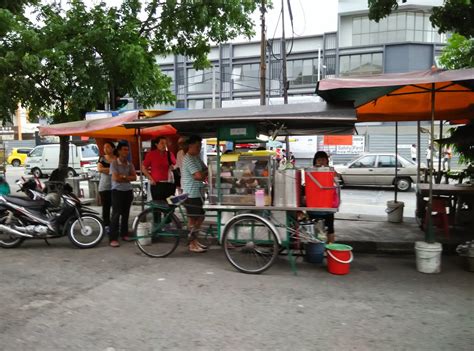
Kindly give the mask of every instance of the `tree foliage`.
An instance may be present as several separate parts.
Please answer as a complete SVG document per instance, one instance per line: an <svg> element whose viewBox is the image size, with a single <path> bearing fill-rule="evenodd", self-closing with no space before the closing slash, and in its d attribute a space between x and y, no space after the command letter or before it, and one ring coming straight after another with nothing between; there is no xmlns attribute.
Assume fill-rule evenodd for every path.
<svg viewBox="0 0 474 351"><path fill-rule="evenodd" d="M474 39L468 39L458 34L454 33L448 40L447 45L443 49L442 53L440 57L440 62L443 68L451 69L474 68Z"/></svg>
<svg viewBox="0 0 474 351"><path fill-rule="evenodd" d="M175 98L170 89L171 79L162 73L156 61L156 55L180 54L193 58L195 68L203 68L209 65L207 55L210 51L210 44L224 42L242 34L251 36L253 27L248 15L256 9L256 2L252 0L198 0L194 1L160 0L143 1L135 0L123 0L121 6L108 8L103 2L91 7L85 6L82 0L69 0L67 9L61 8L61 2L16 0L16 4L6 8L0 7L0 99L3 103L0 107L0 118L5 120L9 118L19 103L28 108L32 116L48 116L53 123L82 119L85 112L93 109L110 95L113 106L115 96L129 95L144 107L160 103L171 103ZM23 16L22 9L25 4L34 5L34 20ZM66 167L68 147L61 149L60 166Z"/></svg>
<svg viewBox="0 0 474 351"><path fill-rule="evenodd" d="M443 6L437 7L433 7L433 12L430 18L430 20L433 26L438 28L438 33L455 32L469 38L474 37L474 5L471 0L445 0ZM392 12L398 9L399 4L397 0L368 0L369 10L369 18L377 22L381 19L387 16Z"/></svg>

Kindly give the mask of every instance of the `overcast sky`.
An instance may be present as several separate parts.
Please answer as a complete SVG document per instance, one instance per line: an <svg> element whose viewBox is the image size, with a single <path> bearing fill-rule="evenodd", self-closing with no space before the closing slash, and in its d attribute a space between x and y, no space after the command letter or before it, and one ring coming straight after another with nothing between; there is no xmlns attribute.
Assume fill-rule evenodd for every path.
<svg viewBox="0 0 474 351"><path fill-rule="evenodd" d="M290 0L293 15L295 36L304 36L323 33L337 30L337 14L338 0ZM266 17L267 25L267 38L281 37L281 21L280 17L281 5L281 0L273 0L274 8L269 10ZM287 0L284 0L285 6L285 35L291 38L291 27L287 5ZM257 10L252 17L256 25L255 32L257 33L253 40L258 40L260 36L259 32L260 14ZM104 0L110 6L118 6L123 2L120 0ZM90 4L99 3L101 0L85 0L85 2ZM244 39L240 38L236 41L243 41Z"/></svg>

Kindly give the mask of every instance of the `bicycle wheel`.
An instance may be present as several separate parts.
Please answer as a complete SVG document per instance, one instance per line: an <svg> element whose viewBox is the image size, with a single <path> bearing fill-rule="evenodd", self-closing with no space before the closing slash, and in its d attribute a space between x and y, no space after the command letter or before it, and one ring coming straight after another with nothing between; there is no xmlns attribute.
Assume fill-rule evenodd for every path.
<svg viewBox="0 0 474 351"><path fill-rule="evenodd" d="M237 269L243 273L254 274L262 273L272 265L278 254L279 248L279 243L275 233L268 223L258 216L246 215L240 215L230 220L227 224L224 231L222 243L224 247L225 254L230 263Z"/></svg>
<svg viewBox="0 0 474 351"><path fill-rule="evenodd" d="M163 210L155 208L149 208L142 212L135 220L133 224L133 230L138 248L147 256L156 258L165 257L171 254L176 248L179 242L182 231L182 227L181 224L172 212L164 212Z"/></svg>

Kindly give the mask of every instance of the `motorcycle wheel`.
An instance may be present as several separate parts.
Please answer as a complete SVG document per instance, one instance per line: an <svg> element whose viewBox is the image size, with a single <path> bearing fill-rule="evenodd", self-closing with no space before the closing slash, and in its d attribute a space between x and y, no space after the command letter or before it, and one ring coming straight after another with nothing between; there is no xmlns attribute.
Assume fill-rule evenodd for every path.
<svg viewBox="0 0 474 351"><path fill-rule="evenodd" d="M5 248L15 248L21 245L25 239L24 237L20 237L4 232L6 231L0 230L0 247ZM5 224L6 218L6 217L0 219L0 224ZM15 224L22 225L21 223L17 223ZM16 222L18 221L14 219L15 223Z"/></svg>
<svg viewBox="0 0 474 351"><path fill-rule="evenodd" d="M69 221L66 227L68 237L72 243L76 246L80 248L90 248L94 247L100 243L104 236L105 230L102 220L98 216L90 215L85 215L81 217L82 225L78 218L75 218Z"/></svg>

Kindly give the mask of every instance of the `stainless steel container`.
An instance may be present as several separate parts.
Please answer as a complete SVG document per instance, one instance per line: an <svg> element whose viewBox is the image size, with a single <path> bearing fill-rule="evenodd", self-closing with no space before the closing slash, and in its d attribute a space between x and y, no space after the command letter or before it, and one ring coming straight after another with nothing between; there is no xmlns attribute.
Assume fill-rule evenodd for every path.
<svg viewBox="0 0 474 351"><path fill-rule="evenodd" d="M295 169L288 169L286 170L276 170L274 178L274 200L273 202L274 206L286 206L299 207L301 204L301 170Z"/></svg>

